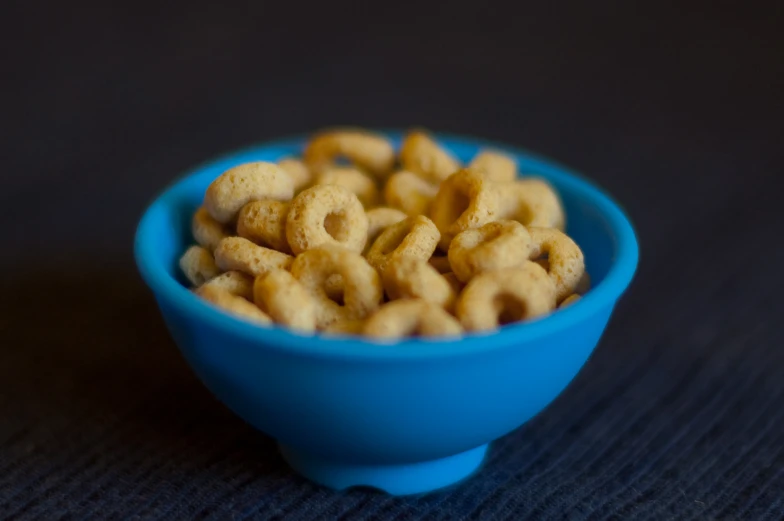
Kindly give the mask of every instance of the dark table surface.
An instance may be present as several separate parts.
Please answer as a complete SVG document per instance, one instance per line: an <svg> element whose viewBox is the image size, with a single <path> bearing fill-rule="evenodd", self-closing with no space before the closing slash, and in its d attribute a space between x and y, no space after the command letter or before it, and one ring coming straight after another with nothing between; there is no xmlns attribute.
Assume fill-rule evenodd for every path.
<svg viewBox="0 0 784 521"><path fill-rule="evenodd" d="M2 244L0 254L0 513L2 519L632 519L780 519L784 510L784 293L782 233L784 79L781 5L692 2L671 9L660 3L519 3L504 9L477 2L380 6L257 2L243 9L197 0L165 3L6 2L2 16L0 127ZM466 484L424 497L392 498L361 490L335 493L306 482L285 467L270 440L228 412L198 382L176 350L132 262L131 245L135 222L153 195L184 170L214 155L276 137L345 123L381 127L426 126L434 130L479 135L527 147L583 171L621 200L637 226L641 242L640 272L595 353L573 384L542 414L495 445L483 470Z"/></svg>

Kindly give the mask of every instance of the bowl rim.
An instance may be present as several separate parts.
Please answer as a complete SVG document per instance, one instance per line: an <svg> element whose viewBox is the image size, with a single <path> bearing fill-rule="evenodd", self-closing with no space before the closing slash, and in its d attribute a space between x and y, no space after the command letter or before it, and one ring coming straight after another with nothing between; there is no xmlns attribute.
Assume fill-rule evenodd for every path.
<svg viewBox="0 0 784 521"><path fill-rule="evenodd" d="M277 326L264 328L222 312L200 299L168 273L154 246L154 221L157 213L165 211L193 179L208 169L224 170L237 163L238 158L276 149L295 149L302 146L309 135L298 135L269 141L232 151L192 167L176 178L147 206L138 224L134 240L134 254L138 270L157 300L180 308L186 315L215 327L230 336L237 336L270 350L330 359L397 360L450 357L493 351L531 342L567 329L607 308L612 308L631 282L637 267L639 254L637 238L632 224L619 205L602 189L574 170L548 158L511 144L463 135L433 132L434 138L448 148L465 146L494 149L512 154L518 162L524 162L539 174L556 181L581 199L588 200L606 218L618 248L607 275L577 303L537 320L509 325L491 333L470 333L457 340L431 340L418 338L392 342L344 336L305 335ZM404 134L403 130L374 130L396 141Z"/></svg>

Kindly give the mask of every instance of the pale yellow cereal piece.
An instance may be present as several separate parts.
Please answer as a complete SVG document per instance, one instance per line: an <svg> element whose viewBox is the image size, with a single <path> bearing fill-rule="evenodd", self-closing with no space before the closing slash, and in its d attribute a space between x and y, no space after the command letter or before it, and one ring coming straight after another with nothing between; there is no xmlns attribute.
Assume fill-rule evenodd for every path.
<svg viewBox="0 0 784 521"><path fill-rule="evenodd" d="M293 183L291 177L280 167L274 163L262 162L253 162L239 165L232 168L223 173L210 184L205 194L204 205L207 210L216 221L226 224L234 221L241 208L246 204L252 201L268 199L286 201L293 197Z"/></svg>
<svg viewBox="0 0 784 521"><path fill-rule="evenodd" d="M295 197L291 203L286 222L286 234L290 248L296 254L315 248L327 245L337 245L354 252L362 252L367 240L368 220L363 207L356 195L345 187L334 185L317 185L303 191Z"/></svg>
<svg viewBox="0 0 784 521"><path fill-rule="evenodd" d="M462 334L462 327L458 321L436 304L419 299L405 299L390 302L384 305L365 322L364 335L379 339L396 339L408 337L453 338L458 339Z"/></svg>
<svg viewBox="0 0 784 521"><path fill-rule="evenodd" d="M203 286L211 286L220 288L234 295L250 300L253 298L253 277L238 271L227 271L207 281Z"/></svg>
<svg viewBox="0 0 784 521"><path fill-rule="evenodd" d="M438 186L429 182L409 171L398 171L389 177L384 188L384 198L387 205L401 210L410 216L429 214L431 204L438 190Z"/></svg>
<svg viewBox="0 0 784 521"><path fill-rule="evenodd" d="M374 180L356 168L348 167L331 167L321 172L316 179L316 184L321 185L337 185L345 187L356 195L365 208L370 208L376 205L379 199L379 191Z"/></svg>
<svg viewBox="0 0 784 521"><path fill-rule="evenodd" d="M290 203L272 200L252 201L243 207L239 214L237 221L237 234L259 245L268 247L284 253L291 253L286 234L286 220Z"/></svg>
<svg viewBox="0 0 784 521"><path fill-rule="evenodd" d="M418 298L435 304L447 310L452 309L456 296L455 292L449 282L440 274L425 260L408 256L398 256L391 260L383 273L382 279L386 293L390 300L405 298Z"/></svg>
<svg viewBox="0 0 784 521"><path fill-rule="evenodd" d="M213 252L220 240L232 234L228 228L214 219L204 207L200 207L194 214L191 225L192 235L197 243Z"/></svg>
<svg viewBox="0 0 784 521"><path fill-rule="evenodd" d="M203 247L194 245L188 248L179 261L179 265L183 273L192 285L196 287L200 286L210 279L220 274L220 271L210 251Z"/></svg>
<svg viewBox="0 0 784 521"><path fill-rule="evenodd" d="M278 161L278 165L291 177L295 193L298 192L312 184L313 176L306 164L302 160L295 158L285 158Z"/></svg>
<svg viewBox="0 0 784 521"><path fill-rule="evenodd" d="M481 272L504 268L517 267L521 266L528 261L531 245L531 238L525 227L516 221L502 220L486 224L479 228L466 230L458 234L451 242L448 253L449 262L456 277L463 282L468 282L472 277Z"/></svg>
<svg viewBox="0 0 784 521"><path fill-rule="evenodd" d="M228 237L220 242L215 252L215 259L218 267L225 271L237 270L254 277L265 274L269 271L275 269L287 269L291 264L293 260L291 256L274 250L257 245L243 237Z"/></svg>
<svg viewBox="0 0 784 521"><path fill-rule="evenodd" d="M414 173L431 183L440 183L460 168L460 163L453 155L443 148L425 132L421 130L413 130L404 137L400 152L400 159L403 169Z"/></svg>
<svg viewBox="0 0 784 521"><path fill-rule="evenodd" d="M529 257L535 259L547 254L549 268L548 273L556 288L556 300L560 302L575 291L585 271L584 258L583 253L579 247L572 239L562 232L553 228L542 228L530 227L528 229L531 239L531 249Z"/></svg>
<svg viewBox="0 0 784 521"><path fill-rule="evenodd" d="M532 178L518 180L513 185L516 196L516 201L513 209L509 211L510 217L522 223L527 227L534 227L555 228L561 230L565 229L566 219L562 203L555 189L548 183L542 179Z"/></svg>
<svg viewBox="0 0 784 521"><path fill-rule="evenodd" d="M305 162L313 172L319 172L331 167L341 158L347 159L354 165L369 173L379 179L383 179L393 168L395 160L395 153L391 142L382 135L358 129L334 129L319 133L313 137L306 147L303 156Z"/></svg>
<svg viewBox="0 0 784 521"><path fill-rule="evenodd" d="M388 227L403 220L408 216L401 211L393 208L383 207L378 207L366 211L366 215L368 219L368 232L365 250L369 249L378 236Z"/></svg>
<svg viewBox="0 0 784 521"><path fill-rule="evenodd" d="M493 150L482 150L473 159L468 166L482 172L488 180L498 182L510 182L516 180L518 171L515 159L511 156L502 152Z"/></svg>
<svg viewBox="0 0 784 521"><path fill-rule="evenodd" d="M210 285L206 285L196 290L196 294L219 309L239 318L261 325L267 326L272 324L271 318L252 303L241 297L234 295L228 291L217 286Z"/></svg>
<svg viewBox="0 0 784 521"><path fill-rule="evenodd" d="M281 324L298 331L307 333L315 331L316 325L316 303L310 293L287 270L274 270L256 278L253 287L253 298L257 306L266 310L276 323Z"/></svg>
<svg viewBox="0 0 784 521"><path fill-rule="evenodd" d="M461 292L456 305L456 314L467 331L488 331L496 329L501 325L524 320L529 320L549 313L556 307L555 287L547 272L537 264L529 261L520 268L509 268L485 272L474 277Z"/></svg>
<svg viewBox="0 0 784 521"><path fill-rule="evenodd" d="M435 250L440 236L438 230L433 222L425 216L412 216L385 229L374 242L367 254L368 261L379 273L383 273L388 262L395 257L409 256L421 259L426 261L430 258Z"/></svg>

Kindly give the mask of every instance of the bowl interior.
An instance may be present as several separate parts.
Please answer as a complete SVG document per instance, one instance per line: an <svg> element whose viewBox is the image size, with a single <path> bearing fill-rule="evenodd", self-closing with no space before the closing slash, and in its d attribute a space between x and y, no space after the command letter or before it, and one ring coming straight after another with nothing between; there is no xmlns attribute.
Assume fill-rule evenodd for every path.
<svg viewBox="0 0 784 521"><path fill-rule="evenodd" d="M563 201L567 216L567 232L584 251L587 269L592 280L592 290L578 303L538 321L507 326L494 336L510 332L519 334L523 328L532 335L545 325L549 328L563 327L589 313L590 306L604 307L613 304L629 283L637 264L637 244L631 225L620 209L607 195L577 174L555 163L519 149L479 140L439 135L438 140L465 163L481 148L495 148L512 154L517 158L521 176L539 176L553 184ZM156 200L144 216L137 232L136 255L142 275L156 293L166 288L168 292L181 291L181 299L198 300L187 292L178 265L179 256L193 241L190 231L191 216L202 203L205 190L211 181L232 166L251 161L275 161L301 152L305 138L295 138L247 149L218 159L196 168L175 182ZM304 338L276 327L278 333L299 339L283 338L298 343ZM400 134L389 134L399 144Z"/></svg>

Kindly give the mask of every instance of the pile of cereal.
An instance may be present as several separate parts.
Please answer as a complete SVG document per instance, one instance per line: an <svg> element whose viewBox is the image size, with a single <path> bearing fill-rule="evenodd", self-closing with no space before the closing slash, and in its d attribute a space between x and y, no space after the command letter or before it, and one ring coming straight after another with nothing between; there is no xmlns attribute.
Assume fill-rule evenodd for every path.
<svg viewBox="0 0 784 521"><path fill-rule="evenodd" d="M465 166L423 130L411 130L404 138L398 154L385 136L361 130L337 129L313 135L300 158L285 158L276 163L252 162L229 169L211 183L191 225L196 244L184 253L179 265L199 296L226 312L264 326L275 323L302 333L361 335L375 338L456 337L465 332L493 330L504 324L541 317L580 298L589 286L582 250L564 233L565 215L558 195L546 181L534 178L518 178L516 160L496 150L482 150Z"/></svg>

